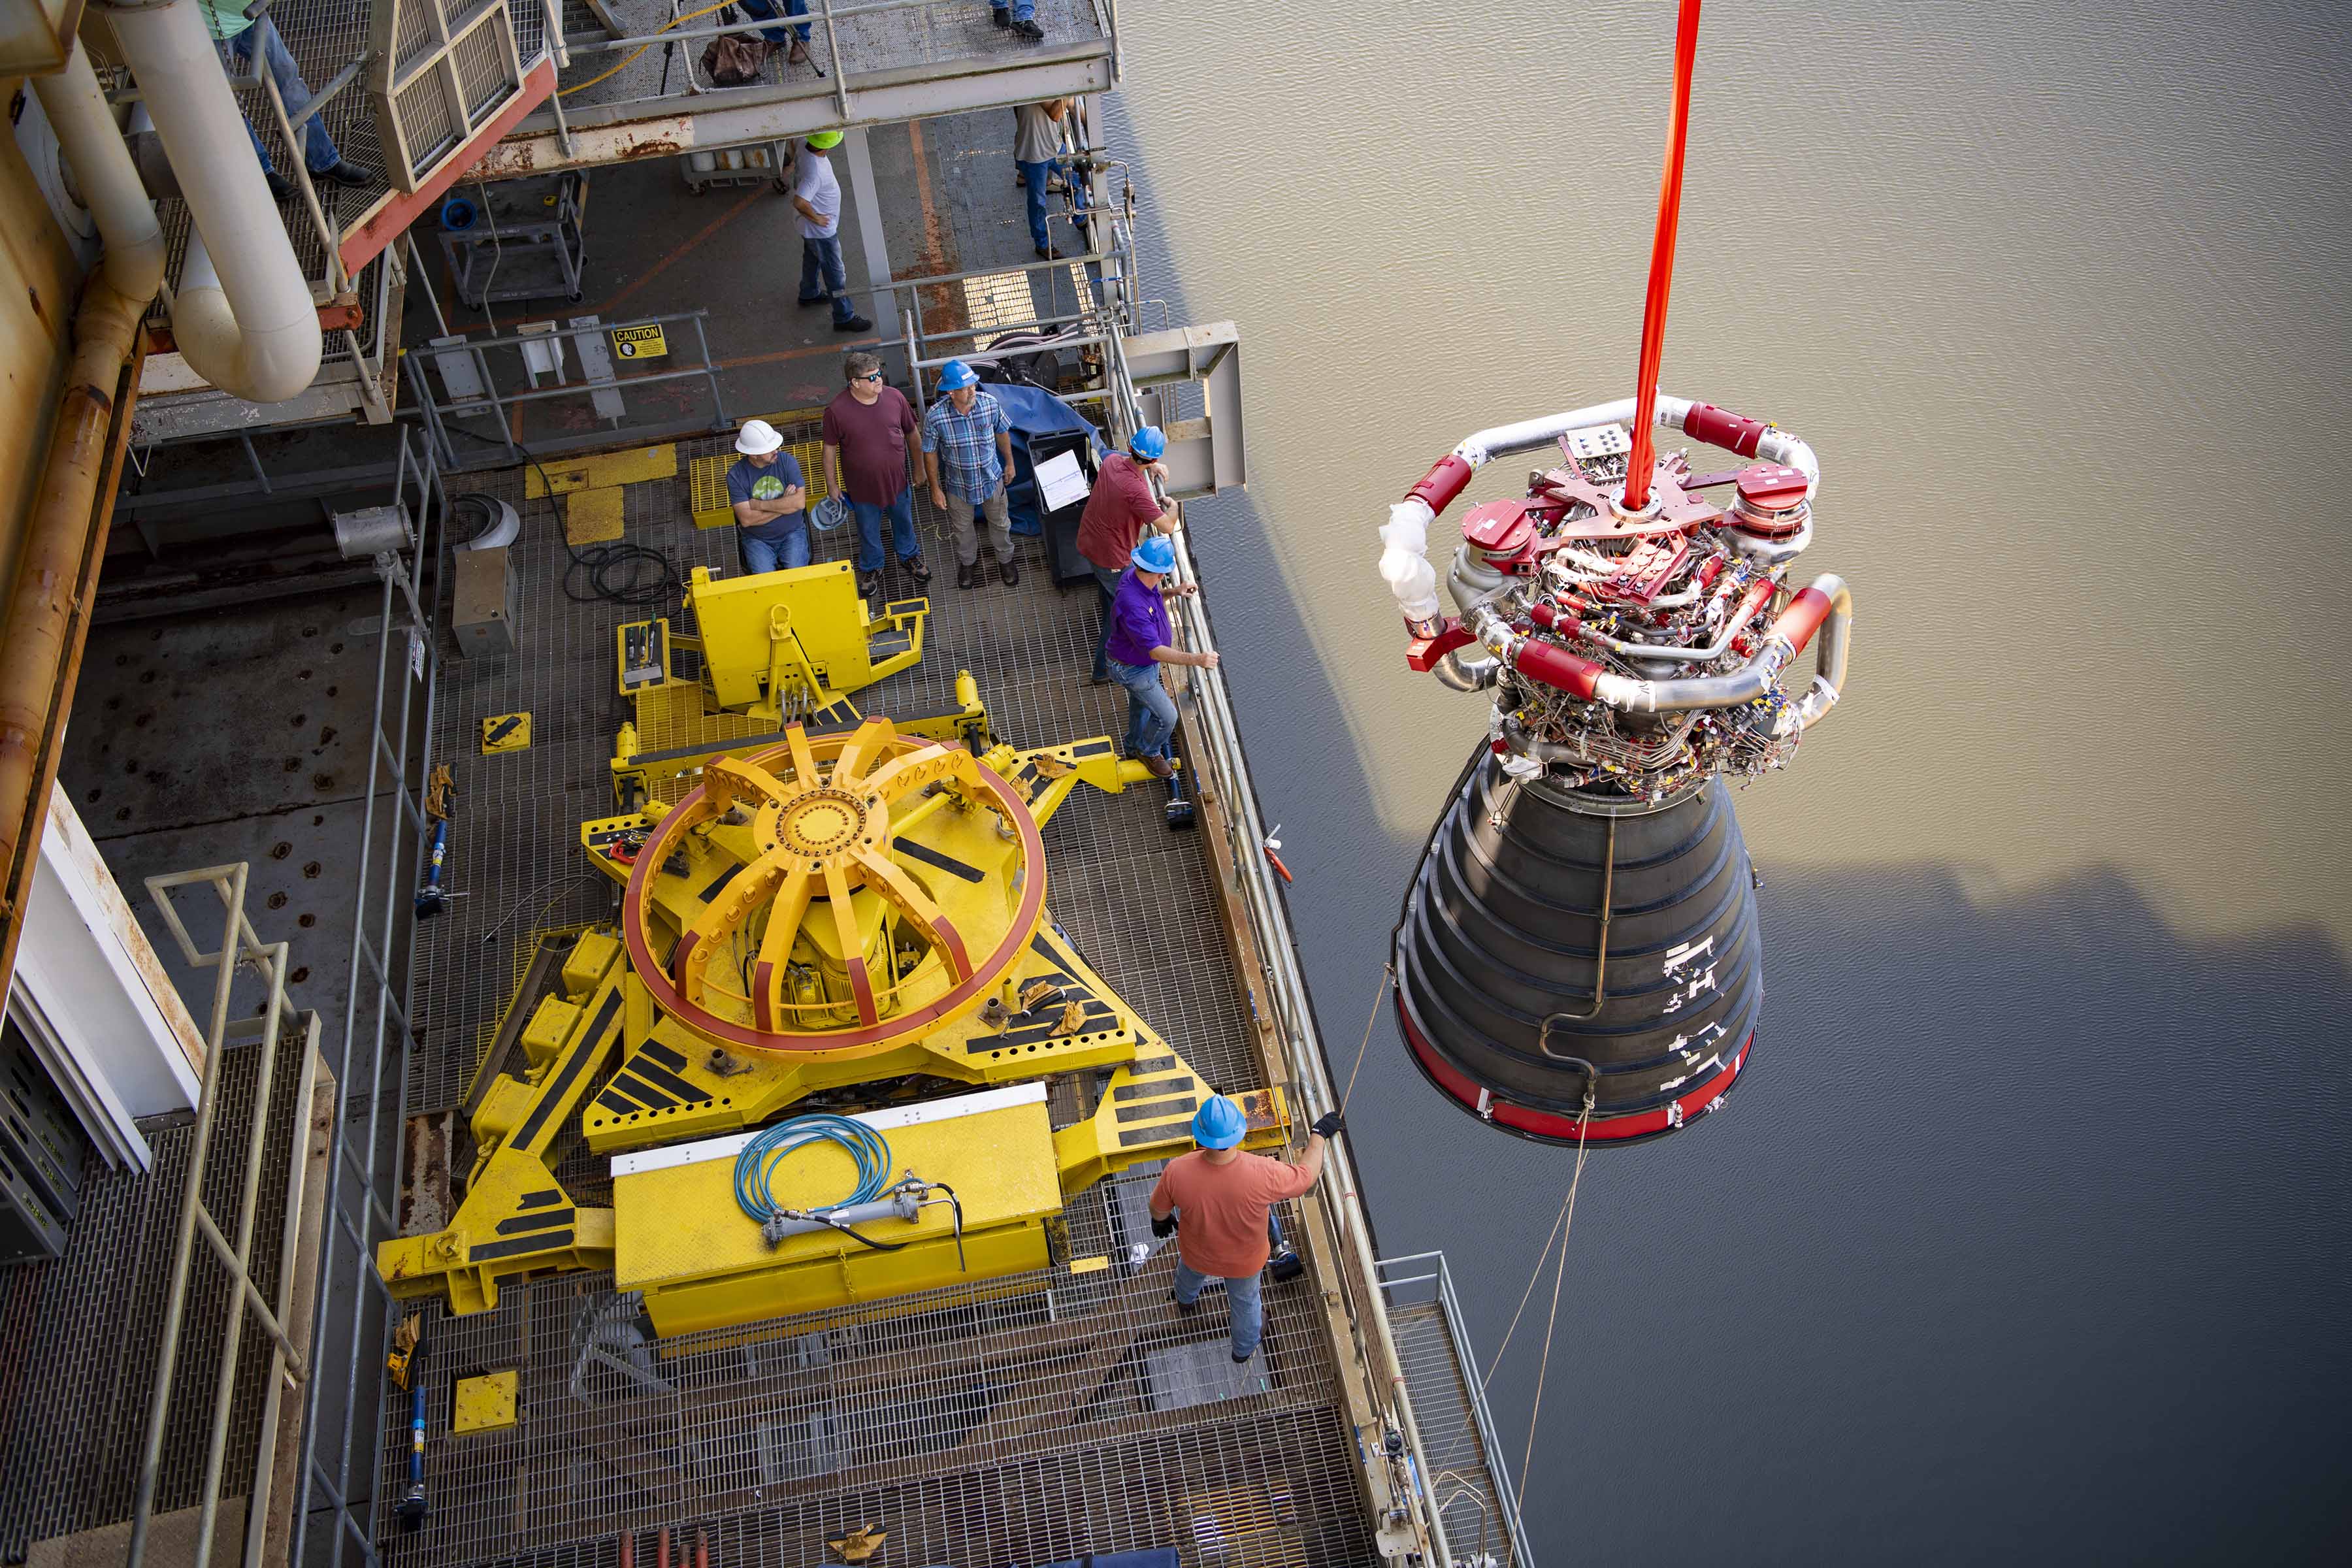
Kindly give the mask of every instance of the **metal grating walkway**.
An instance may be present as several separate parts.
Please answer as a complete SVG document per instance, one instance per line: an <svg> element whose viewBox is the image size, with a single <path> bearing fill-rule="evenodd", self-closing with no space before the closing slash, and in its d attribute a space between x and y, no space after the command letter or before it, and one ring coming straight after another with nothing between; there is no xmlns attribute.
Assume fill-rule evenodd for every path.
<svg viewBox="0 0 2352 1568"><path fill-rule="evenodd" d="M193 1122L143 1129L155 1156L152 1173L93 1170L64 1257L0 1270L0 1562L23 1563L32 1543L121 1523L131 1517L173 1263L173 1241L194 1140ZM176 1390L155 1502L158 1516L190 1506L200 1497L210 1404L234 1289L225 1273L200 1258L174 1371ZM313 1111L296 1102L305 1026L290 1022L278 1058L257 1217L256 1282L274 1293L288 1163L295 1127ZM233 1045L223 1066L221 1110L205 1173L205 1206L214 1215L235 1214L242 1178L241 1140L257 1098L258 1051ZM269 1371L267 1355L243 1357L233 1398L224 1493L242 1499L252 1465Z"/></svg>
<svg viewBox="0 0 2352 1568"><path fill-rule="evenodd" d="M649 1345L637 1338L634 1299L613 1296L608 1276L573 1275L503 1287L497 1310L464 1320L431 1310L436 1396L429 1402L427 1485L434 1509L422 1534L396 1537L404 1562L614 1562L616 1531L706 1520L717 1531L716 1562L825 1563L824 1538L867 1521L892 1530L887 1563L1033 1563L1135 1545L1179 1545L1188 1563L1333 1563L1368 1555L1354 1455L1320 1302L1307 1284L1267 1289L1268 1351L1238 1373L1226 1355L1222 1309L1180 1317L1169 1304L1165 1256L1130 1277L1118 1194L1134 1202L1150 1176L1134 1174L1072 1200L1069 1256L1112 1263L935 1292L916 1313L858 1324L855 1310ZM498 662L452 660L442 678L436 752L457 773L448 877L459 898L421 941L412 1113L456 1105L512 990L514 946L533 931L604 919L613 895L575 847L578 821L611 811L607 770L614 732L629 710L614 689L614 633L622 621L678 612L675 602L632 608L595 598L563 545L558 501L528 497L522 470L471 481L522 508L520 656ZM1263 1079L1223 942L1204 842L1164 828L1164 790L1155 784L1111 798L1081 789L1046 826L1050 910L1088 961L1222 1089L1259 1088ZM933 608L923 664L855 696L867 714L947 710L959 669L973 672L1000 736L1027 745L1124 731L1124 692L1086 683L1097 622L1092 585L1055 590L1038 541L1019 539L1023 583L958 591L946 521L918 499ZM689 516L692 462L729 448L716 436L676 444L676 475L622 486L627 540L668 554L681 577L696 564L739 572L731 529L697 530ZM448 1378L509 1367L522 1371L523 1422L513 1431L457 1439L448 1435ZM529 751L478 756L481 720L522 710L534 715ZM607 1192L603 1160L576 1154L561 1173L583 1202ZM406 1464L405 1415L387 1412L382 1499ZM805 415L773 416L788 441L814 439ZM912 597L914 584L893 564L882 597ZM819 560L845 555L846 533L817 536ZM1080 1100L1066 1089L1054 1099L1057 1124L1076 1117Z"/></svg>

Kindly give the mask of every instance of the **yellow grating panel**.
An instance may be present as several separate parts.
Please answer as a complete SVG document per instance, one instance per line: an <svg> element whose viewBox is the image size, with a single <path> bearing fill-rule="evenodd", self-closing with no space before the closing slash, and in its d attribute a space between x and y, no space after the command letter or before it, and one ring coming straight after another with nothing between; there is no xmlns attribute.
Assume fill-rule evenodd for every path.
<svg viewBox="0 0 2352 1568"><path fill-rule="evenodd" d="M571 491L565 498L565 539L573 546L616 541L623 537L624 492L618 488L597 488Z"/></svg>
<svg viewBox="0 0 2352 1568"><path fill-rule="evenodd" d="M726 473L737 458L730 453L693 459L689 466L689 508L697 529L705 530L730 525L732 521L731 507L726 487ZM823 472L821 441L788 441L785 449L793 454L803 473L810 505L828 494Z"/></svg>
<svg viewBox="0 0 2352 1568"><path fill-rule="evenodd" d="M689 468L689 508L697 528L705 530L726 525L732 518L725 481L726 471L735 459L731 453L692 459Z"/></svg>
<svg viewBox="0 0 2352 1568"><path fill-rule="evenodd" d="M673 478L677 471L676 446L666 444L625 451L534 463L526 468L526 496L534 499L546 494L550 484L558 495L594 488L616 488L625 484ZM546 482L542 482L540 469L545 468Z"/></svg>
<svg viewBox="0 0 2352 1568"><path fill-rule="evenodd" d="M772 734L777 728L773 721L730 713L706 713L702 708L702 693L698 684L684 683L647 689L635 696L635 719L639 753L668 752L749 736ZM698 781L692 776L667 776L656 769L647 782L648 795L666 804L676 804Z"/></svg>
<svg viewBox="0 0 2352 1568"><path fill-rule="evenodd" d="M1297 1509L1286 1488L1277 1481L1263 1489L1247 1486L1193 1493L1179 1505L1200 1563L1228 1568L1308 1568Z"/></svg>
<svg viewBox="0 0 2352 1568"><path fill-rule="evenodd" d="M1033 294L1031 271L1014 271L978 276L962 280L969 327L983 331L1029 326L1039 320L1040 312ZM1073 265L1066 269L1075 289L1077 310L1089 312L1095 304L1090 283L1082 266ZM1063 314L1058 305L1047 314Z"/></svg>
<svg viewBox="0 0 2352 1568"><path fill-rule="evenodd" d="M1037 318L1026 271L1015 271L967 278L962 284L969 326L977 330L999 329L1029 323Z"/></svg>

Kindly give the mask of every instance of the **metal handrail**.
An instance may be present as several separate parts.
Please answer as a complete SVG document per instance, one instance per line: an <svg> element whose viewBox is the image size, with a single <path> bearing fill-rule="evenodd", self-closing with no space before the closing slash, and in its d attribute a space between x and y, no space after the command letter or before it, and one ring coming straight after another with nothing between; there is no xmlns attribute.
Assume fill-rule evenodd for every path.
<svg viewBox="0 0 2352 1568"><path fill-rule="evenodd" d="M1266 994L1286 1064L1310 1114L1339 1108L1285 907L1262 851L1266 831L1242 757L1240 734L1220 668L1191 670L1187 689L1194 708L1192 752L1195 765L1223 803L1228 855L1249 896L1244 900L1265 971ZM1385 1368L1397 1424L1417 1463L1412 1468L1439 1562L1452 1563L1439 1503L1384 1304L1375 1286L1368 1300L1356 1302L1343 1268L1339 1279L1367 1363ZM1345 1201L1326 1206L1368 1284L1377 1279L1377 1262L1369 1228L1358 1206L1358 1184L1346 1147L1336 1141L1327 1148L1326 1161ZM1111 342L1114 434L1121 445L1142 422L1121 340L1115 335ZM1186 596L1172 601L1173 612L1191 647L1213 651L1214 644L1203 596ZM1182 530L1170 535L1182 580L1200 581Z"/></svg>
<svg viewBox="0 0 2352 1568"><path fill-rule="evenodd" d="M327 1512L369 1568L379 1563L370 1521L382 1423L360 1418L362 1376L381 1363L360 1352L366 1311L373 1301L390 1313L394 1300L374 1266L374 1242L394 1233L382 1194L398 1186L406 1141L394 1138L386 1172L381 1117L388 1093L398 1115L406 1100L412 1042L404 994L413 966L415 924L404 919L425 847L421 804L433 757L433 714L441 664L436 642L438 584L420 594L415 577L442 556L447 497L429 451L415 455L404 430L394 483L395 500L407 506L415 488L418 536L413 568L397 554L376 557L383 585L369 773L354 877L352 929L340 1058L316 1299L322 1319L331 1301L349 1298L341 1337L330 1342L341 1351L345 1419L334 1470L319 1456L320 1375L305 1385L299 1461L302 1490L289 1563L303 1564L311 1514ZM348 1166L362 1188L356 1220L342 1203L342 1180ZM400 804L380 845L378 800L387 794ZM396 727L387 735L388 683L399 680ZM364 1000L374 1002L365 1051L359 1049ZM387 1043L397 1045L397 1086L386 1080ZM409 772L411 733L425 737L415 773ZM378 905L371 920L372 875L383 879ZM364 1120L352 1112L354 1094L367 1100ZM339 1542L323 1552L329 1562L343 1561ZM404 931L404 951L394 955L395 933ZM360 1485L352 1484L356 1439Z"/></svg>
<svg viewBox="0 0 2352 1568"><path fill-rule="evenodd" d="M1486 1471L1511 1548L1513 1563L1521 1568L1530 1563L1517 1492L1509 1476L1486 1397L1485 1384L1471 1355L1467 1326L1444 1251L1435 1250L1376 1259L1377 1283L1383 1293L1392 1294L1409 1286L1434 1283L1434 1296L1445 1327L1482 1453L1489 1458ZM1425 1272L1393 1277L1389 1271L1409 1265L1433 1265Z"/></svg>
<svg viewBox="0 0 2352 1568"><path fill-rule="evenodd" d="M497 333L456 344L424 347L403 355L416 415L425 425L434 462L441 468L458 469L467 466L452 446L450 419L482 417L496 427L495 437L467 429L464 432L502 450L505 462L519 463L531 456L513 435L509 411L514 405L696 378L705 381L713 406L712 418L705 425L686 424L678 428L720 430L732 425L719 366L710 354L705 325L708 310L697 310L578 326L567 322L549 331ZM701 363L673 370L613 377L610 381L579 380L551 387L500 391L487 356L492 350L527 351L531 345L607 334L620 328L690 321ZM487 395L464 402L436 400L423 364L443 353L469 356ZM603 441L601 434L541 442L540 452L550 453Z"/></svg>
<svg viewBox="0 0 2352 1568"><path fill-rule="evenodd" d="M252 1255L280 1036L293 1004L285 990L289 943L263 943L245 914L249 864L238 863L145 879L188 965L216 971L196 1119L180 1207L164 1317L136 1489L126 1562L137 1568L146 1549L162 1466L197 1241L201 1237L235 1285L237 1301L224 1328L208 1432L194 1563L208 1564L217 1520L244 1328L249 1312L273 1344L271 1364L249 1498L256 1510L265 1510L283 1384L309 1382L309 1360L293 1345L285 1327L291 1308L306 1141L299 1135L291 1141L289 1204L282 1220L276 1300L266 1302L251 1276ZM228 1005L237 970L248 962L259 969L268 984L255 1103L248 1124L233 1244L203 1207L203 1191L219 1103L228 1027ZM200 884L211 887L224 903L223 934L218 948L206 953L194 942L170 896L172 889ZM313 1037L306 1038L296 1101L298 1120L315 1083L318 1058ZM248 1554L259 1551L260 1531L247 1528Z"/></svg>

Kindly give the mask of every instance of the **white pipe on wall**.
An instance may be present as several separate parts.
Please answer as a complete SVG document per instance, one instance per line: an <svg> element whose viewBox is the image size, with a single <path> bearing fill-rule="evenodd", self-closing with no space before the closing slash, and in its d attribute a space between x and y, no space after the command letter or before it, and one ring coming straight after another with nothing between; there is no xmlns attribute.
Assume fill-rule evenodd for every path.
<svg viewBox="0 0 2352 1568"><path fill-rule="evenodd" d="M142 301L152 300L160 286L165 268L166 247L152 205L144 189L85 51L78 42L63 72L32 78L30 83L56 135L83 201L98 225L104 245L102 265L107 280L125 298Z"/></svg>
<svg viewBox="0 0 2352 1568"><path fill-rule="evenodd" d="M181 282L172 300L172 335L189 364L210 384L250 402L273 403L293 397L311 384L320 363L322 342L310 290L246 132L245 125L196 0L135 5L106 0L105 9L163 144L194 222Z"/></svg>

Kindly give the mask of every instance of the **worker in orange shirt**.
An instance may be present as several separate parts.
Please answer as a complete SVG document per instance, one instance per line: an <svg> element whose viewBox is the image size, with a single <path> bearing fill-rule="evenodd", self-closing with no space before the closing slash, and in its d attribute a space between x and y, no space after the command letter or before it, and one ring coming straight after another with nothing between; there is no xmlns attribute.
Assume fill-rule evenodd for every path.
<svg viewBox="0 0 2352 1568"><path fill-rule="evenodd" d="M1154 1235L1177 1234L1179 1254L1173 1298L1180 1310L1192 1311L1210 1279L1223 1279L1229 1301L1233 1362L1246 1363L1256 1352L1264 1330L1260 1276L1271 1254L1272 1205L1311 1190L1321 1173L1328 1142L1342 1130L1342 1118L1335 1110L1314 1121L1305 1153L1296 1165L1239 1150L1247 1130L1246 1117L1234 1100L1218 1094L1199 1108L1191 1127L1198 1149L1167 1164L1149 1199Z"/></svg>

